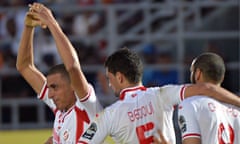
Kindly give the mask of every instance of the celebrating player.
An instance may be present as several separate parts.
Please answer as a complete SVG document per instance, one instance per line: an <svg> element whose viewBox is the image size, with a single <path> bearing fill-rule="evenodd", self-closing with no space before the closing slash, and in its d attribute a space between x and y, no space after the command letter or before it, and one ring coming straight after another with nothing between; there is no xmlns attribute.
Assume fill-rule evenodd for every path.
<svg viewBox="0 0 240 144"><path fill-rule="evenodd" d="M127 48L122 48L108 57L105 63L106 71L106 75L109 81L109 85L120 99L117 102L110 106L104 109L104 111L100 113L81 137L78 143L87 144L85 143L100 144L108 134L118 143L143 144L149 144L153 142L153 136L157 129L161 130L165 139L166 137L166 142L173 144L175 143L175 137L172 119L174 105L179 104L183 98L199 94L205 94L237 105L240 106L240 98L224 89L209 83L203 83L188 85L169 85L161 87L155 87L147 88L143 86L141 81L143 68L142 63L138 55Z"/></svg>
<svg viewBox="0 0 240 144"><path fill-rule="evenodd" d="M55 117L53 132L53 138L48 142L59 143L70 143L74 144L81 135L82 133L87 127L91 119L101 108L101 107L95 95L94 89L87 81L81 69L78 57L73 47L50 12L46 7L41 4L35 3L30 6L30 11L26 13L25 24L19 47L16 66L18 70L25 79L32 87L38 95L38 98L42 100L53 110ZM44 28L48 27L54 38L59 52L64 64L53 66L49 71L46 77L34 66L33 43L34 28L37 26L41 26Z"/></svg>
<svg viewBox="0 0 240 144"><path fill-rule="evenodd" d="M239 135L240 133L240 108L234 106L221 103L215 100L208 97L200 96L195 96L185 99L179 106L179 125L181 129L182 135L182 140L183 144L240 144L240 139ZM207 82L212 83L220 87L225 75L225 67L224 62L220 56L216 54L212 53L204 53L199 56L193 60L191 67L191 79L192 83L198 83Z"/></svg>

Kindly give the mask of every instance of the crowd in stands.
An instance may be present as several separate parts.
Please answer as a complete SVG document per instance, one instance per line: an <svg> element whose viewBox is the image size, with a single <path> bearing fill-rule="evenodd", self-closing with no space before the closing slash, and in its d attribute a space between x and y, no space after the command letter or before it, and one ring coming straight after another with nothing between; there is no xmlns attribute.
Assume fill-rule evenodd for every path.
<svg viewBox="0 0 240 144"><path fill-rule="evenodd" d="M64 5L71 2L81 6L92 6L97 4L110 5L108 4L131 3L144 2L144 0L69 0L71 1L58 0L0 0L0 7L5 8L0 11L0 70L4 71L5 69L15 71L15 65L19 41L21 36L24 16L27 10L27 5L36 1L51 5L57 4ZM70 13L55 13L64 31L68 36L72 36L75 40L71 41L78 52L80 61L83 66L99 65L102 66L106 56L105 52L108 42L105 38L94 42L81 40L92 36L104 27L106 23L106 11L94 11L86 10L74 14ZM54 41L48 30L42 30L39 28L36 33L36 36L34 40L36 57L35 56L35 61L38 67L42 70L46 70L50 67L55 64L61 63ZM32 97L35 95L32 90L22 78L18 74L10 75L2 72L2 81L4 81L2 88L2 94L4 98L21 97ZM174 57L173 51L159 49L160 45L152 43L149 43L144 46L140 52L146 65L169 65L178 63ZM171 69L162 67L161 69L151 68L145 70L143 82L147 86L171 84L175 84L179 83L179 74L177 69ZM105 101L104 97L102 101L106 106L116 99L112 98L109 98L112 93L109 89L104 76L104 72L100 70L87 72L87 77L92 84L96 87L96 90L99 95L105 96L111 101ZM141 21L142 13L137 13L131 20L127 20L125 24L118 27L118 32L123 34L127 27L132 26L139 21ZM169 0L154 0L151 2L166 2ZM191 61L191 57L186 57L186 62L189 66L189 61ZM19 86L12 88L11 86L16 83ZM210 48L214 49L211 44Z"/></svg>
<svg viewBox="0 0 240 144"><path fill-rule="evenodd" d="M27 10L27 5L34 2L41 2L48 5L66 5L69 3L73 3L81 7L98 5L125 4L143 2L149 1L162 3L174 0L0 0L0 76L1 80L0 87L2 98L22 98L31 97L33 98L37 95L21 76L17 73L15 68L18 49L18 47L24 23L24 17ZM59 22L65 33L71 38L73 45L76 49L84 71L86 67L97 66L94 70L88 70L87 68L85 73L88 80L94 86L98 97L103 106L107 106L117 100L110 89L103 70L103 64L107 55L106 50L109 43L105 38L93 41L87 39L100 32L106 25L106 11L102 10L99 11L84 10L74 13L65 13L53 12L58 19ZM176 84L180 83L179 77L180 77L177 67L167 67L179 63L176 58L176 49L162 48L162 45L158 43L146 43L140 49L139 53L142 57L145 65L150 67L144 69L143 82L145 86L153 86L157 85L161 86L167 84ZM53 65L61 63L61 60L58 54L55 43L48 30L43 30L37 27L34 39L35 64L43 71L47 71ZM144 13L138 10L131 18L126 20L117 26L117 32L121 34L126 32L128 28L134 27L139 21L142 21ZM224 53L217 44L208 41L207 45L203 46L202 51L206 51L215 52L223 57L227 61L228 59ZM196 51L196 47L190 47L190 50L187 50L183 62L188 68L191 63L190 63L195 56L200 54L193 53ZM223 82L224 87L231 90L234 84L229 76L229 70L227 72L224 84ZM158 22L153 22L152 26L161 25L165 19L161 21L157 19ZM189 69L187 69L185 82L189 82ZM49 119L53 119L51 114L47 112ZM8 113L11 111L3 109L3 113ZM10 121L8 117L3 117L7 120L2 121ZM171 17L175 17L178 14L174 13ZM120 10L119 15L123 14L124 12ZM129 45L120 44L127 47ZM189 2L194 0L185 0ZM177 125L176 120L174 125ZM235 73L230 74L239 75Z"/></svg>
<svg viewBox="0 0 240 144"><path fill-rule="evenodd" d="M16 58L18 50L18 46L22 32L22 29L24 25L24 17L27 10L27 5L36 2L41 2L48 5L55 4L65 5L66 1L60 0L2 0L0 3L0 7L5 8L0 13L0 68L3 82L2 89L2 98L9 98L34 97L35 95L33 91L23 79L17 74L8 74L9 71L15 71ZM81 37L72 42L78 52L81 63L83 66L88 65L102 65L106 56L104 53L107 43L104 39L97 42L86 42L80 39L83 37L87 37L98 31L100 27L104 25L104 12L81 11L80 13L74 14L55 13L62 25L64 32L68 35L79 36ZM34 43L35 62L39 69L46 71L52 66L62 62L57 52L55 43L48 30L42 30L37 28ZM101 95L107 96L112 94L109 90L103 73L101 70L92 72L87 73L87 77L92 84L96 87L97 92ZM122 3L133 2L137 2L137 0L100 0L96 1L92 0L77 0L73 1L67 1L68 2L72 2L81 6L87 6L97 4L110 4L124 2ZM106 98L111 101L102 102L108 105L117 98ZM12 87L12 85L16 85L16 87Z"/></svg>

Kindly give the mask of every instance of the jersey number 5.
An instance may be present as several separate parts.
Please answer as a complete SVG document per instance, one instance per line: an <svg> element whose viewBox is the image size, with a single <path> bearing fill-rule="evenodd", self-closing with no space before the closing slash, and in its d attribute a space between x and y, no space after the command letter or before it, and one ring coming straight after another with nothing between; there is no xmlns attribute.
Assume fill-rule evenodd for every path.
<svg viewBox="0 0 240 144"><path fill-rule="evenodd" d="M147 123L143 125L138 126L136 129L136 131L139 141L140 144L151 144L153 141L153 136L145 137L145 134L144 133L148 131L153 129L154 128L154 124L152 122L148 122L150 123Z"/></svg>
<svg viewBox="0 0 240 144"><path fill-rule="evenodd" d="M233 144L234 140L234 132L233 128L229 125L228 124L228 129L225 128L222 122L219 126L218 131L218 136L219 144L227 144L225 143L229 144Z"/></svg>

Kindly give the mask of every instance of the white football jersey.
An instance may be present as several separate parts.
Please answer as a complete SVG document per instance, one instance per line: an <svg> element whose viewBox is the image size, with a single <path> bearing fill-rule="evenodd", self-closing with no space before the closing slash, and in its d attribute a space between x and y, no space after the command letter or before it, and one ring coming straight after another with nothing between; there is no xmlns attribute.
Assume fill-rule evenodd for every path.
<svg viewBox="0 0 240 144"><path fill-rule="evenodd" d="M204 96L195 96L185 99L179 106L179 114L178 116L179 124L182 134L182 139L190 138L193 137L201 139L201 144L240 144L240 108L230 105L221 103L211 98Z"/></svg>
<svg viewBox="0 0 240 144"><path fill-rule="evenodd" d="M153 142L153 136L157 129L161 129L164 135L171 143L175 143L175 136L172 118L174 107L177 104L183 99L184 86L180 86L168 85L169 86L160 87L146 88L142 86L129 88L122 90L120 96L120 100L108 107L103 110L96 118L91 124L87 131L83 134L78 142L80 144L101 144L108 135L110 135L116 143L133 144L149 144Z"/></svg>
<svg viewBox="0 0 240 144"><path fill-rule="evenodd" d="M103 109L102 108L96 97L93 87L89 84L89 92L85 98L80 100L79 100L77 96L77 100L74 106L72 106L69 110L64 112L57 109L52 99L49 99L48 94L48 89L45 81L45 83L40 94L39 93L38 98L42 100L52 109L55 114L55 117L53 131L53 143L56 144L76 144L77 141L82 134L88 127L90 123L91 120L96 116L97 112L101 111Z"/></svg>

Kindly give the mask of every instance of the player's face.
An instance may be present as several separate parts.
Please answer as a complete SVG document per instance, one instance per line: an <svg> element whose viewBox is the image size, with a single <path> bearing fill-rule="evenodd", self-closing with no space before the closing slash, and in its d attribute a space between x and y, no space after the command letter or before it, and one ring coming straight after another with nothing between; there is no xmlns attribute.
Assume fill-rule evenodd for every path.
<svg viewBox="0 0 240 144"><path fill-rule="evenodd" d="M49 98L51 98L53 100L56 106L59 110L67 110L73 106L75 102L75 97L74 92L71 87L71 85L60 75L62 74L53 74L48 76L47 77L47 85L49 89L49 94L48 92Z"/></svg>
<svg viewBox="0 0 240 144"><path fill-rule="evenodd" d="M118 97L120 93L120 89L121 90L117 80L117 77L106 69L106 77L108 80L109 87L114 91L115 96L117 96Z"/></svg>

